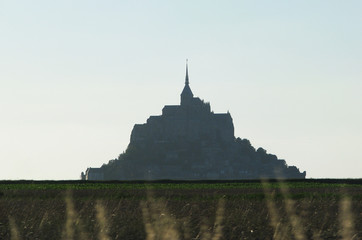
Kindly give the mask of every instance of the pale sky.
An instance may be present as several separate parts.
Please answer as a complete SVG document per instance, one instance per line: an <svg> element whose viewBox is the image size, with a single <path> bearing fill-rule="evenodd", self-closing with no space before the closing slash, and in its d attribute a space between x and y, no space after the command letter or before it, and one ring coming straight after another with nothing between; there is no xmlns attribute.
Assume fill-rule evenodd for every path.
<svg viewBox="0 0 362 240"><path fill-rule="evenodd" d="M210 102L213 112L230 112L234 122L235 136L249 139L255 148L261 147L307 173L307 178L362 178L362 0L251 1L150 1L92 1L88 0L34 1L0 0L0 179L77 179L87 167L98 167L116 157L127 148L133 124L145 122L150 115L160 115L164 105L179 104L184 83L185 59L189 59L190 86L195 96Z"/></svg>

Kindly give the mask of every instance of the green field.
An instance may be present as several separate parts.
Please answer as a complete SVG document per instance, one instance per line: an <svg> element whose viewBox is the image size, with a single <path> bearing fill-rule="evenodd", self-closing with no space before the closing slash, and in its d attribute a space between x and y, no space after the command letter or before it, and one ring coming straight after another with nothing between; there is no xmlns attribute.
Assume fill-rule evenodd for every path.
<svg viewBox="0 0 362 240"><path fill-rule="evenodd" d="M298 181L244 181L172 182L168 181L150 182L92 182L70 181L0 181L0 239L362 239L362 180L300 180Z"/></svg>

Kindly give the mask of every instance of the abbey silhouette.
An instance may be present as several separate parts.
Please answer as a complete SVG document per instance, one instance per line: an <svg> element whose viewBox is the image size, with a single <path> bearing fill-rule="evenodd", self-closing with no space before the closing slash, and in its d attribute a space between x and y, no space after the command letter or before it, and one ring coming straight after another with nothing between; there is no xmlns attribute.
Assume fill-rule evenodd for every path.
<svg viewBox="0 0 362 240"><path fill-rule="evenodd" d="M145 180L168 179L196 180L221 179L247 179L270 178L305 178L306 172L301 173L295 166L288 166L284 160L278 159L275 155L269 154L262 147L256 150L247 139L235 138L233 122L230 113L216 114L210 110L210 104L194 96L190 88L188 68L186 63L186 70L185 85L181 94L181 105L166 105L162 110L162 116L150 116L145 124L136 124L132 131L129 145L125 152L120 154L118 158L111 160L100 168L89 168L82 175L82 179L87 180Z"/></svg>

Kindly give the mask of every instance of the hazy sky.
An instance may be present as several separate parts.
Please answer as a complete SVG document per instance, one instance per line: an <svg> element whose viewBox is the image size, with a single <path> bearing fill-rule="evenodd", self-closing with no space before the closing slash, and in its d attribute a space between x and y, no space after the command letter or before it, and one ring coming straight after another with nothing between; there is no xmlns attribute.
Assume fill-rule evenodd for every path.
<svg viewBox="0 0 362 240"><path fill-rule="evenodd" d="M34 1L0 0L0 179L78 179L81 172L88 167L98 167L116 157L127 148L133 124L145 122L150 115L160 115L164 105L178 104L184 83L185 59L189 59L190 86L196 96L209 102L214 113L230 111L235 127L235 136L249 139L255 148L261 147L283 159L290 165L295 165L310 178L362 178L362 1L305 0L301 1L191 1L92 1L88 0Z"/></svg>

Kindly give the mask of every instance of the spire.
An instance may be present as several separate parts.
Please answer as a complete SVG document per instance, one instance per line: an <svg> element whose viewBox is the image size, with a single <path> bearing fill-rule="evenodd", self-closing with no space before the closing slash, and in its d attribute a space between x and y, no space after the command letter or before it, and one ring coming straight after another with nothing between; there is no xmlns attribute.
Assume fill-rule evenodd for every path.
<svg viewBox="0 0 362 240"><path fill-rule="evenodd" d="M191 102L193 97L193 94L189 86L188 66L188 61L186 58L186 69L185 84L184 88L181 94L181 105L187 104Z"/></svg>
<svg viewBox="0 0 362 240"><path fill-rule="evenodd" d="M186 69L185 84L188 85L189 85L189 81L188 70L188 59L186 59Z"/></svg>

